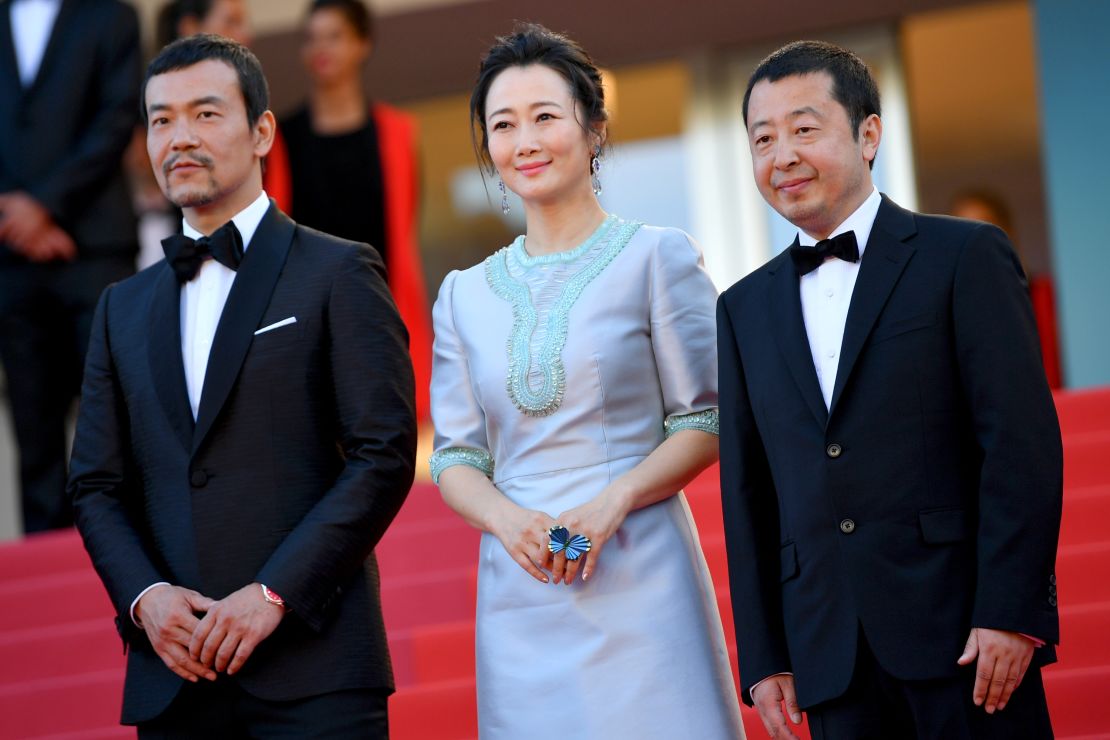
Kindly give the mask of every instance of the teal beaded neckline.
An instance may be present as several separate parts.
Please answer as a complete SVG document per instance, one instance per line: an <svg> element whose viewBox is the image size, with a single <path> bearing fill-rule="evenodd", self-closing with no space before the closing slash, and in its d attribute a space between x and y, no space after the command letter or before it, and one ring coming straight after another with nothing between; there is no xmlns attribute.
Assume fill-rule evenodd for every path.
<svg viewBox="0 0 1110 740"><path fill-rule="evenodd" d="M570 310L586 288L624 248L642 224L610 215L585 242L571 250L532 257L525 252L523 235L487 258L484 265L487 282L494 294L512 304L513 325L507 345L509 365L506 382L507 391L515 406L525 415L540 417L552 414L560 407L566 390L566 374L561 355L566 342ZM527 278L537 270L545 271L544 279L538 284L536 297Z"/></svg>

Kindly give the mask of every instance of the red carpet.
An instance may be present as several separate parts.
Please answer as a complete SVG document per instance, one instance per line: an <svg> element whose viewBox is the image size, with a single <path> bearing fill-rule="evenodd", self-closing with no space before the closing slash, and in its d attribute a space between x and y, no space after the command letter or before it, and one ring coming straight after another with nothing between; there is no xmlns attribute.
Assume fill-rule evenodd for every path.
<svg viewBox="0 0 1110 740"><path fill-rule="evenodd" d="M62 532L0 546L0 674L0 738L114 738L134 736L133 731L117 726L124 659L111 621L112 609L74 532ZM393 736L397 740L460 740L477 737L474 693L473 620L477 534L446 509L433 486L415 487L402 513L379 548L386 616L399 691L391 701ZM1045 679L1057 737L1074 740L1110 737L1110 555L1110 441L1110 389L1057 396L1065 444L1065 508L1058 567L1062 638L1060 663L1046 670ZM697 521L731 642L723 534L715 470L708 471L686 490ZM744 718L750 739L766 737L756 716L745 708ZM441 544L452 542L452 556Z"/></svg>

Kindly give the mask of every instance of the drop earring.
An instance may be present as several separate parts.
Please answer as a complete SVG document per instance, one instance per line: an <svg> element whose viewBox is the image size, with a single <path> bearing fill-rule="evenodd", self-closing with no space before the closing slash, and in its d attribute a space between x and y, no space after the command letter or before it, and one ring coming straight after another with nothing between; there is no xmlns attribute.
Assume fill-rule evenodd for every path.
<svg viewBox="0 0 1110 740"><path fill-rule="evenodd" d="M510 212L510 205L508 200L506 186L500 177L498 181L498 186L501 196L501 210L504 215L508 215Z"/></svg>
<svg viewBox="0 0 1110 740"><path fill-rule="evenodd" d="M594 154L591 160L590 168L591 174L591 184L594 194L599 196L602 192L602 187L599 175L601 168L601 162L600 160L601 150L600 146L595 148Z"/></svg>

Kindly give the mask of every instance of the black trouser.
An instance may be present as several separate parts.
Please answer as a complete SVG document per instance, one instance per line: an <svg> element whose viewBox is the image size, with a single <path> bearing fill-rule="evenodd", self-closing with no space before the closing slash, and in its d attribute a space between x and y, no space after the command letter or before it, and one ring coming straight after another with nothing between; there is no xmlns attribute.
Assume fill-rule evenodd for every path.
<svg viewBox="0 0 1110 740"><path fill-rule="evenodd" d="M388 740L387 692L383 690L353 690L328 693L292 701L266 701L253 696L239 687L236 681L221 674L216 682L201 681L195 684L186 684L167 710L155 720L138 725L139 740L187 740L200 737L209 740L227 740L243 738L311 738Z"/></svg>
<svg viewBox="0 0 1110 740"><path fill-rule="evenodd" d="M98 298L106 285L125 278L134 272L134 261L131 256L84 258L72 263L35 264L22 262L0 264L0 359L3 363L17 442L24 532L32 532L72 525L72 510L65 494L66 464L66 420L79 387L92 319Z"/></svg>
<svg viewBox="0 0 1110 740"><path fill-rule="evenodd" d="M965 666L953 678L918 681L905 681L894 678L878 664L861 630L854 674L846 694L813 707L806 712L813 740L1039 740L1053 737L1040 669L1032 665L1005 708L990 715L971 701L975 675L975 665Z"/></svg>

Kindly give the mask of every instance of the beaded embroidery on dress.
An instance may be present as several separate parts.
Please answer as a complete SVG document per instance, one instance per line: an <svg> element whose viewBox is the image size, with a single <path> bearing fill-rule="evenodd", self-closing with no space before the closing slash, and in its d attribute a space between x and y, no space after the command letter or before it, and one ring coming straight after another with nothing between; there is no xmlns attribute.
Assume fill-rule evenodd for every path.
<svg viewBox="0 0 1110 740"><path fill-rule="evenodd" d="M520 236L510 245L499 250L484 261L486 278L492 292L512 305L513 327L507 346L509 366L506 382L507 391L515 406L526 415L541 417L554 413L561 405L566 389L566 377L561 354L566 341L569 312L589 283L601 273L623 249L642 224L610 215L584 243L568 251L533 257L526 253L524 236Z"/></svg>

